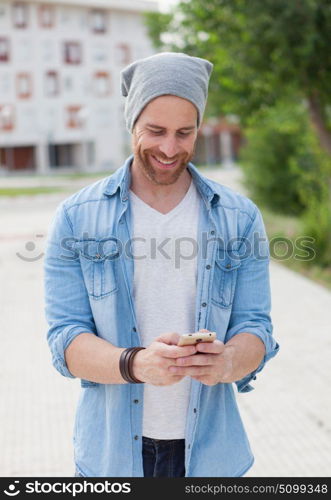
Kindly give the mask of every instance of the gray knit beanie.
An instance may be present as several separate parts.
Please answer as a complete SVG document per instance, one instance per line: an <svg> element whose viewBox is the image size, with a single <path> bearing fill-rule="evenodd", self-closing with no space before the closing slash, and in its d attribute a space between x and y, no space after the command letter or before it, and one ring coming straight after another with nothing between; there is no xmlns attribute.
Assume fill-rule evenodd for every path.
<svg viewBox="0 0 331 500"><path fill-rule="evenodd" d="M159 96L169 94L177 96L188 100L196 106L198 113L198 126L200 126L202 119L207 99L209 78L214 65L207 60L201 58L189 56L183 53L163 52L134 62L122 70L121 75L121 87L122 95L126 97L125 108L125 118L127 129L132 132L135 122L144 108L150 101Z"/></svg>

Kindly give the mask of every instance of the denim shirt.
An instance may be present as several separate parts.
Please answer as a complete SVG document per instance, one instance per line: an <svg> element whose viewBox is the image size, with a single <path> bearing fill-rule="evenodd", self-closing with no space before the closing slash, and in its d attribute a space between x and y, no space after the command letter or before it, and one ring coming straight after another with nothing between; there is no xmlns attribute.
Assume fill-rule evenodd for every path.
<svg viewBox="0 0 331 500"><path fill-rule="evenodd" d="M259 337L265 345L265 356L256 370L234 383L219 383L211 387L192 379L185 435L185 460L186 476L240 477L253 465L254 459L236 402L234 387L240 392L250 392L253 388L251 382L269 359L275 356L279 347L273 336L270 316L269 261L269 246L260 212L250 200L226 187L202 176L193 164L189 163L188 168L202 201L198 224L198 268L195 319L195 331L205 328L216 332L219 340L225 343L235 335L247 332ZM51 351L53 365L64 376L74 378L66 364L64 352L76 336L84 332L92 333L121 348L142 345L136 321L133 297L133 272L134 260L130 251L131 222L129 196L132 155L114 174L84 188L67 198L58 206L48 235L44 265L45 283L45 311L48 324L47 340ZM142 449L142 420L144 384L103 384L81 379L81 389L74 426L73 439L76 470L81 476L143 477Z"/></svg>

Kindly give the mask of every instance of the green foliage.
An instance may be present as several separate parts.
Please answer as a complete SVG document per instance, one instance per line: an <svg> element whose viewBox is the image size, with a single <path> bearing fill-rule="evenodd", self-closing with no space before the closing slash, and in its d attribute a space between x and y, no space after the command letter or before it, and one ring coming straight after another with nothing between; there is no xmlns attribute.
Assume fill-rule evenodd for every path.
<svg viewBox="0 0 331 500"><path fill-rule="evenodd" d="M305 168L315 169L316 165L313 157L305 146L308 133L308 126L303 105L299 103L285 101L275 107L260 113L259 119L252 123L246 134L246 144L242 149L240 155L240 161L244 169L247 186L253 198L259 203L279 213L294 215L302 213L307 205L307 201L302 194L302 184L299 164ZM318 190L317 185L313 188Z"/></svg>
<svg viewBox="0 0 331 500"><path fill-rule="evenodd" d="M330 175L331 169L331 159L325 152L320 149L314 136L310 135L310 141L309 148L314 160L310 161L305 158L302 150L297 159L293 159L291 168L300 174L299 191L301 199L306 201L306 208L302 217L302 233L312 238L313 242L312 246L315 251L315 262L323 266L331 266L331 199L330 195L331 191Z"/></svg>
<svg viewBox="0 0 331 500"><path fill-rule="evenodd" d="M249 188L255 200L280 213L301 214L305 233L315 239L316 260L324 265L331 265L331 202L330 198L331 156L331 0L190 0L182 0L170 15L152 14L149 18L148 31L157 49L179 51L209 59L214 65L209 87L209 96L206 111L207 116L235 114L239 117L246 136L247 144L241 155ZM321 146L329 153L322 153ZM315 129L311 128L310 122L315 124Z"/></svg>
<svg viewBox="0 0 331 500"><path fill-rule="evenodd" d="M331 159L319 146L316 135L312 132L303 103L283 101L273 108L259 114L259 118L252 123L246 134L247 140L246 144L241 151L240 160L245 174L246 184L252 197L258 203L279 214L292 215L300 215L302 220L302 232L300 236L305 235L312 239L311 245L315 252L314 262L324 266L331 265L331 211L330 188Z"/></svg>
<svg viewBox="0 0 331 500"><path fill-rule="evenodd" d="M164 44L161 38L162 34L168 31L170 23L172 19L172 15L158 12L146 12L144 15L145 21L145 25L146 25L149 36L151 39L155 48L158 49L162 49Z"/></svg>
<svg viewBox="0 0 331 500"><path fill-rule="evenodd" d="M149 16L148 31L156 47L165 50L183 51L189 54L207 58L215 64L210 85L208 114L216 116L228 113L234 113L241 117L243 125L254 114L265 107L272 106L287 93L289 87L295 88L297 93L306 97L315 92L324 112L324 118L330 123L331 94L330 90L331 72L331 55L330 44L331 22L331 0L302 0L298 1L278 0L215 0L187 0L180 2L171 14L153 14Z"/></svg>
<svg viewBox="0 0 331 500"><path fill-rule="evenodd" d="M314 249L316 255L314 261L323 266L331 266L331 211L330 207L331 203L329 189L324 189L321 199L313 198L310 202L310 204L303 218L303 233L313 239L313 244L311 245Z"/></svg>

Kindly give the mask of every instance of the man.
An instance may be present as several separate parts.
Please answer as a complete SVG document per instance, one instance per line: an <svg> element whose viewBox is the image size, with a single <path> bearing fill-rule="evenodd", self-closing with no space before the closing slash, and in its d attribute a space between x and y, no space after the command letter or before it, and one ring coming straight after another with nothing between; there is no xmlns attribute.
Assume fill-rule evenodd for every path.
<svg viewBox="0 0 331 500"><path fill-rule="evenodd" d="M251 466L254 460L235 400L233 381L241 393L254 389L249 383L279 349L272 335L268 270L268 246L260 213L250 200L202 176L190 161L192 157L206 102L208 85L212 65L209 61L179 53L162 53L133 63L122 71L122 92L126 99L125 116L128 129L132 134L133 155L114 174L83 189L68 198L58 207L49 236L45 264L46 315L50 326L47 337L55 366L63 376L81 378L82 389L77 410L74 432L76 476L140 476L242 476ZM200 330L217 332L217 341L191 346L177 346L179 335Z"/></svg>

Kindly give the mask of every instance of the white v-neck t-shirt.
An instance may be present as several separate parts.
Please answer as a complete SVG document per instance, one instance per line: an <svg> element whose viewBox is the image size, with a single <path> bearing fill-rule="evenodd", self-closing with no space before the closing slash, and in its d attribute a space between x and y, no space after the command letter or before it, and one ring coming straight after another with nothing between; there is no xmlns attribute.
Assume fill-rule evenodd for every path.
<svg viewBox="0 0 331 500"><path fill-rule="evenodd" d="M152 208L130 190L130 200L132 223L132 234L133 240L131 248L134 261L133 297L137 319L137 323L143 347L147 347L161 334L169 332L190 333L194 331L195 323L195 307L197 276L197 235L201 198L192 180L191 184L185 196L175 208L164 214ZM185 435L185 424L190 392L190 377L186 377L179 382L169 386L156 386L144 383L143 419L143 436L156 439L183 439Z"/></svg>

